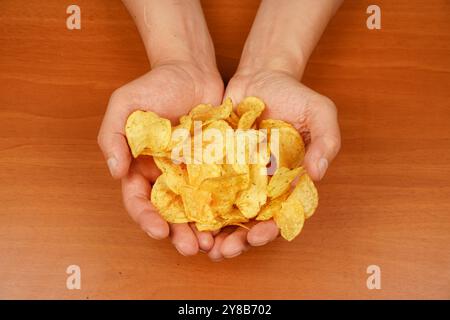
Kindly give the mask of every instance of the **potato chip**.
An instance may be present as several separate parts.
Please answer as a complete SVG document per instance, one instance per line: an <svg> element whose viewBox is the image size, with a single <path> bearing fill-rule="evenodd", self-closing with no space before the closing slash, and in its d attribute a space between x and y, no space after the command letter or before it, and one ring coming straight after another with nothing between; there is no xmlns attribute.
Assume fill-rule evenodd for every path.
<svg viewBox="0 0 450 320"><path fill-rule="evenodd" d="M222 175L222 169L220 165L216 164L187 164L186 166L188 174L189 184L193 186L199 186L206 179L218 177Z"/></svg>
<svg viewBox="0 0 450 320"><path fill-rule="evenodd" d="M297 199L288 198L286 201L282 202L280 211L274 213L273 218L277 225L280 229L280 232L283 238L289 241L293 240L301 231L303 227L305 219L304 210L302 205Z"/></svg>
<svg viewBox="0 0 450 320"><path fill-rule="evenodd" d="M236 129L238 127L239 117L233 110L230 114L230 115L226 120L229 125L234 129Z"/></svg>
<svg viewBox="0 0 450 320"><path fill-rule="evenodd" d="M236 199L236 205L245 217L250 219L256 216L260 210L262 206L266 203L267 197L267 185L268 179L267 174L267 170L265 166L254 164L256 165L250 165L250 184L248 188L239 192Z"/></svg>
<svg viewBox="0 0 450 320"><path fill-rule="evenodd" d="M171 159L164 158L160 157L154 157L154 161L156 165L166 176L165 180L168 187L177 195L181 194L180 188L187 184L187 174L186 169L182 166L174 164Z"/></svg>
<svg viewBox="0 0 450 320"><path fill-rule="evenodd" d="M192 221L210 221L214 219L214 214L213 216L212 211L207 209L207 207L211 201L211 193L205 190L201 190L191 186L187 185L181 188L181 197L184 205L185 211L186 216Z"/></svg>
<svg viewBox="0 0 450 320"><path fill-rule="evenodd" d="M214 231L229 225L239 225L248 222L248 219L243 216L238 209L231 209L225 216L216 218L212 221L204 222L196 222L196 228L200 231Z"/></svg>
<svg viewBox="0 0 450 320"><path fill-rule="evenodd" d="M125 129L126 135L133 157L137 157L145 150L146 155L160 154L166 151L166 150L169 145L171 137L171 124L169 120L161 118L155 113L147 111L135 111L128 117Z"/></svg>
<svg viewBox="0 0 450 320"><path fill-rule="evenodd" d="M203 126L208 124L216 120L220 120L220 119L224 120L229 118L233 108L232 102L230 98L226 98L221 106L215 107L210 104L201 104L192 109L189 115L191 116L193 121L202 121Z"/></svg>
<svg viewBox="0 0 450 320"><path fill-rule="evenodd" d="M278 149L277 166L292 169L300 165L303 160L305 152L305 147L302 139L298 131L291 125L286 122L279 120L273 120L270 119L261 121L260 125L260 129L267 129L270 148L272 153L276 153L274 146L278 145ZM278 142L272 138L272 134L271 133L272 129L278 129Z"/></svg>
<svg viewBox="0 0 450 320"><path fill-rule="evenodd" d="M153 205L157 208L161 216L167 221L171 223L185 223L189 221L185 214L183 204L180 197L178 196L169 189L166 183L166 177L164 173L158 177L153 186L151 194L151 201Z"/></svg>
<svg viewBox="0 0 450 320"><path fill-rule="evenodd" d="M255 219L259 221L265 221L270 219L273 218L275 212L280 212L282 203L286 200L289 194L285 193L280 196L274 199L272 199L266 203L258 214Z"/></svg>
<svg viewBox="0 0 450 320"><path fill-rule="evenodd" d="M294 198L301 202L304 208L305 218L310 218L314 213L318 205L318 193L311 178L306 173L300 177L296 186L289 197Z"/></svg>
<svg viewBox="0 0 450 320"><path fill-rule="evenodd" d="M250 111L254 111L260 115L264 111L265 107L265 106L264 102L260 99L256 97L250 96L251 97L247 97L237 105L237 112L238 116L243 116L246 112Z"/></svg>
<svg viewBox="0 0 450 320"><path fill-rule="evenodd" d="M268 196L271 198L275 198L287 192L290 188L291 184L297 176L304 172L304 168L300 167L293 169L292 170L284 167L281 167L276 170L269 183L267 188Z"/></svg>

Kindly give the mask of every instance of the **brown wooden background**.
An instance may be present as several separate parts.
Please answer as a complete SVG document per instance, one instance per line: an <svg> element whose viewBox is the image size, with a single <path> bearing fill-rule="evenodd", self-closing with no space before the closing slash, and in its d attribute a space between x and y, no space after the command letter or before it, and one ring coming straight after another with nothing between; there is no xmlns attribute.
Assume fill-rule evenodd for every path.
<svg viewBox="0 0 450 320"><path fill-rule="evenodd" d="M65 26L66 8L72 1L23 1L1 0L0 8L0 298L278 298L450 298L450 2L445 0L420 0L375 1L382 9L382 30L370 31L365 26L367 1L347 1L331 23L311 59L304 80L307 85L332 98L339 108L344 148L320 185L321 203L318 212L307 224L301 236L291 244L281 240L222 263L211 263L204 254L189 259L179 255L168 241L152 241L129 219L122 206L119 184L110 178L96 142L96 134L110 94L114 89L147 71L148 65L142 44L132 21L119 1L95 0L74 0L82 9L82 31L68 31ZM204 9L216 47L219 65L226 79L232 75L259 1L216 0L204 2ZM67 265L78 264L82 272L82 290L68 291L65 286ZM366 267L371 264L380 265L382 273L382 290L366 289Z"/></svg>

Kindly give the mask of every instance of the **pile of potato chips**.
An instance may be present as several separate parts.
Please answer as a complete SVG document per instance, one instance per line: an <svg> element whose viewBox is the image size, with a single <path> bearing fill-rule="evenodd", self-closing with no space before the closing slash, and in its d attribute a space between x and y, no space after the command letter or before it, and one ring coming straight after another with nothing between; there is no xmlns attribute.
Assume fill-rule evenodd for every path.
<svg viewBox="0 0 450 320"><path fill-rule="evenodd" d="M171 223L180 223L193 222L199 231L213 231L229 225L242 225L252 219L263 221L273 218L279 228L283 237L290 241L299 234L306 219L312 216L318 204L318 194L313 182L301 166L305 151L303 140L297 130L291 125L283 121L270 119L256 122L266 107L262 101L255 97L247 97L234 108L231 100L227 99L218 107L207 104L201 104L195 107L186 115L181 117L177 126L172 127L171 122L152 112L136 111L129 116L126 125L126 134L133 157L142 155L153 156L155 163L162 173L154 183L151 194L151 201L165 220ZM257 146L245 142L247 137L256 137ZM267 173L269 165L276 166L274 174L270 177ZM238 146L243 140L244 147Z"/></svg>

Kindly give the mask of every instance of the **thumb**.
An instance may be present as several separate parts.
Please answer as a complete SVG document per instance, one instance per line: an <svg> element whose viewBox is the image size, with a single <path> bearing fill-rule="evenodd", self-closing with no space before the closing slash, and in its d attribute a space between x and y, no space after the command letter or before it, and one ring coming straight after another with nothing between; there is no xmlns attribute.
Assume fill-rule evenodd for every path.
<svg viewBox="0 0 450 320"><path fill-rule="evenodd" d="M307 149L303 165L312 179L317 181L322 179L326 172L328 167L339 151L341 144L340 132L337 117L337 112L336 108L331 100L327 100L322 103L311 106L311 112L307 122L310 132L311 142Z"/></svg>
<svg viewBox="0 0 450 320"><path fill-rule="evenodd" d="M112 97L110 101L99 132L97 140L101 150L102 150L110 172L113 178L118 179L122 178L127 174L131 161L131 157L124 132L124 128L127 116L126 108L121 108L117 100Z"/></svg>

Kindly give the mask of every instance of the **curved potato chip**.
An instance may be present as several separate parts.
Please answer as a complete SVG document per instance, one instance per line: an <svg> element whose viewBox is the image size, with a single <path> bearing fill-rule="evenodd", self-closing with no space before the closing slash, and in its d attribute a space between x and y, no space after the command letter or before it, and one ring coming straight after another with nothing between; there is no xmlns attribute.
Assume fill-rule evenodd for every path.
<svg viewBox="0 0 450 320"><path fill-rule="evenodd" d="M187 173L183 166L174 164L171 159L164 158L160 157L153 157L154 161L156 165L166 176L165 180L168 187L177 195L181 194L180 188L187 184Z"/></svg>
<svg viewBox="0 0 450 320"><path fill-rule="evenodd" d="M246 112L250 111L254 111L260 115L264 110L265 109L265 105L263 101L262 100L258 98L253 96L249 96L249 97L244 98L244 100L239 103L237 107L237 112L238 116L243 116Z"/></svg>
<svg viewBox="0 0 450 320"><path fill-rule="evenodd" d="M171 223L185 223L189 221L184 212L184 208L182 203L181 198L171 191L167 185L165 180L166 176L163 174L158 177L153 186L151 194L151 201L153 205L157 208L161 216L167 221Z"/></svg>
<svg viewBox="0 0 450 320"><path fill-rule="evenodd" d="M139 110L134 112L128 117L125 128L126 137L132 153L133 157L138 157L145 149L145 154L149 155L158 154L165 152L170 143L171 135L171 124L169 120L160 117L155 113L148 111L141 111Z"/></svg>
<svg viewBox="0 0 450 320"><path fill-rule="evenodd" d="M220 165L216 164L187 164L186 166L189 180L189 184L193 186L199 186L206 179L217 177L220 177L222 173L222 169Z"/></svg>
<svg viewBox="0 0 450 320"><path fill-rule="evenodd" d="M271 198L275 198L283 194L288 191L289 191L291 184L297 176L304 172L304 168L300 167L293 169L292 170L284 167L281 167L276 170L274 174L270 180L267 188L268 196Z"/></svg>
<svg viewBox="0 0 450 320"><path fill-rule="evenodd" d="M230 114L230 115L226 120L231 127L235 129L238 127L239 117L233 110Z"/></svg>
<svg viewBox="0 0 450 320"><path fill-rule="evenodd" d="M318 201L319 199L317 190L314 185L314 184L309 175L305 174L300 177L296 186L289 197L297 200L302 203L304 210L305 218L310 218L314 213L318 205Z"/></svg>
<svg viewBox="0 0 450 320"><path fill-rule="evenodd" d="M270 219L274 217L275 212L280 212L282 203L286 200L289 194L287 193L286 193L274 199L272 199L265 204L259 213L256 218L256 220L261 221L265 221Z"/></svg>
<svg viewBox="0 0 450 320"><path fill-rule="evenodd" d="M207 191L198 189L188 185L181 187L181 196L185 210L186 216L192 221L198 222L205 221L210 221L214 219L214 214L213 216L212 211L207 208L211 200L211 193Z"/></svg>
<svg viewBox="0 0 450 320"><path fill-rule="evenodd" d="M195 107L191 110L189 114L192 118L193 121L202 121L202 126L206 125L216 120L224 119L224 120L229 118L233 108L232 100L228 97L221 106L215 107L210 104L201 104Z"/></svg>
<svg viewBox="0 0 450 320"><path fill-rule="evenodd" d="M282 202L280 211L274 213L273 218L277 225L280 229L280 232L283 238L289 241L293 240L301 231L303 227L305 219L303 208L302 204L298 200L288 198L286 201Z"/></svg>
<svg viewBox="0 0 450 320"><path fill-rule="evenodd" d="M267 199L267 184L268 178L267 173L267 169L265 166L255 165L250 165L250 186L246 190L242 190L237 196L235 204L246 218L252 218L256 216L260 210L262 206L266 203Z"/></svg>
<svg viewBox="0 0 450 320"><path fill-rule="evenodd" d="M168 148L169 151L176 147L177 146L183 144L186 139L189 138L192 133L193 122L191 117L189 116L183 116L179 118L180 124L172 128L171 141ZM174 133L179 133L175 137ZM185 130L183 131L178 131L180 130Z"/></svg>
<svg viewBox="0 0 450 320"><path fill-rule="evenodd" d="M221 217L218 217L212 221L198 222L196 224L197 229L200 231L214 231L229 225L240 225L243 223L248 222L248 219L244 217L238 209L232 209L225 215Z"/></svg>
<svg viewBox="0 0 450 320"><path fill-rule="evenodd" d="M275 152L274 144L278 144L278 151L279 155L277 158L277 163L278 167L285 167L292 169L296 167L302 163L305 153L305 148L303 140L297 130L290 124L281 120L276 120L269 119L265 120L262 120L260 124L260 129L268 129L268 137L271 151ZM272 135L271 133L272 129L278 129L278 141L272 141Z"/></svg>
<svg viewBox="0 0 450 320"><path fill-rule="evenodd" d="M227 143L227 130L233 130L229 124L224 120L215 120L206 126L203 132L203 136L202 140L203 144L203 153L202 162L207 164L218 163L223 163L226 155Z"/></svg>

